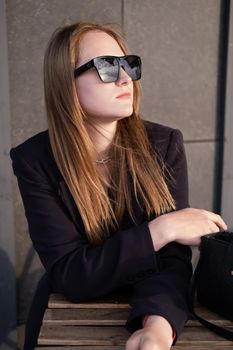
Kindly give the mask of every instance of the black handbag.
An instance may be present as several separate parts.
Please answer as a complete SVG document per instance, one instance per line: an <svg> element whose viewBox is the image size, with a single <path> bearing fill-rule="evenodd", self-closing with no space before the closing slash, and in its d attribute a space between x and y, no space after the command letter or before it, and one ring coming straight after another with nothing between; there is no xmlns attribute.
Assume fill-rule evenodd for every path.
<svg viewBox="0 0 233 350"><path fill-rule="evenodd" d="M220 315L229 320L233 321L233 232L220 232L213 235L209 235L201 237L200 253L200 257L192 279L190 293L190 305L191 311L195 318L206 327L221 336L229 340L233 340L233 331L224 328L212 323L197 315L194 309L194 304L195 294L196 294L198 302L212 311Z"/></svg>

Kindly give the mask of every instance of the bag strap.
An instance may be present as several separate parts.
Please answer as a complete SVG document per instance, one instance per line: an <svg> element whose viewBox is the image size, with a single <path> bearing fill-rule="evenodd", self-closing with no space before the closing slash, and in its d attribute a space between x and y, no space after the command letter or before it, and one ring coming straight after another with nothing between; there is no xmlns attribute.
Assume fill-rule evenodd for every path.
<svg viewBox="0 0 233 350"><path fill-rule="evenodd" d="M197 276L198 272L199 264L198 264L191 280L190 290L189 297L189 302L190 310L193 316L204 326L220 336L223 337L228 340L233 341L233 331L228 330L213 323L212 323L198 315L196 313L194 309L194 305L195 295L197 284Z"/></svg>

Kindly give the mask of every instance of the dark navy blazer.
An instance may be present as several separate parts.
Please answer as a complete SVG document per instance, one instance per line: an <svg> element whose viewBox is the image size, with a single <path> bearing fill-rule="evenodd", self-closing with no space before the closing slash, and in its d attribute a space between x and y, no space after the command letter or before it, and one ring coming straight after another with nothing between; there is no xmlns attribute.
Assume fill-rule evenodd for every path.
<svg viewBox="0 0 233 350"><path fill-rule="evenodd" d="M126 326L128 330L132 332L142 327L142 316L146 314L154 314L163 316L169 321L179 335L189 316L187 304L187 293L192 270L191 263L191 251L189 247L172 242L155 253L148 226L148 219L136 199L132 189L133 209L136 223L132 221L126 210L123 219L117 232L112 232L109 238L99 246L90 245L85 234L84 226L79 212L68 188L54 161L49 141L48 131L44 131L32 137L17 147L12 149L10 153L13 163L13 169L16 176L23 201L31 238L35 249L39 255L46 272L39 283L31 308L26 328L25 350L31 349L35 346L41 323L50 292L60 293L73 302L79 302L105 295L115 290L123 288L130 290L130 303L132 307ZM168 169L172 174L174 182L169 181L168 186L176 202L177 209L181 209L189 206L188 197L187 167L181 131L150 122L144 121L150 141L163 159Z"/></svg>

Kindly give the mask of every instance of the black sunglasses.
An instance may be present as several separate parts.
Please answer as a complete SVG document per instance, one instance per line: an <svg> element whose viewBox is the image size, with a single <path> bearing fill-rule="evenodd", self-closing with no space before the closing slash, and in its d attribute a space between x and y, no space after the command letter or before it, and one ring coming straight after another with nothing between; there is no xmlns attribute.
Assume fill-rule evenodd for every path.
<svg viewBox="0 0 233 350"><path fill-rule="evenodd" d="M89 69L93 68L94 66L101 80L106 83L114 82L119 79L119 73L121 66L132 80L139 80L141 77L141 60L139 56L133 55L127 55L122 57L112 56L101 56L94 58L85 64L79 67L74 70L74 74L75 78Z"/></svg>

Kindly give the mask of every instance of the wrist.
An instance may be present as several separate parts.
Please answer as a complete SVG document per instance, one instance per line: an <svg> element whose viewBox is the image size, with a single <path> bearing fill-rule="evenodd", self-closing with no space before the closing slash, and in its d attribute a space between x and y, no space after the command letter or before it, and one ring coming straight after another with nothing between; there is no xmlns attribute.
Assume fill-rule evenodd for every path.
<svg viewBox="0 0 233 350"><path fill-rule="evenodd" d="M172 344L176 337L176 332L169 322L163 317L162 316L154 315L145 315L143 319L143 328L150 329L154 329L162 335L163 334L171 345L173 345Z"/></svg>
<svg viewBox="0 0 233 350"><path fill-rule="evenodd" d="M167 224L167 222L166 218L167 214L164 214L148 223L148 225L152 240L155 252L156 251L158 251L167 244L174 240L173 235L169 228Z"/></svg>

